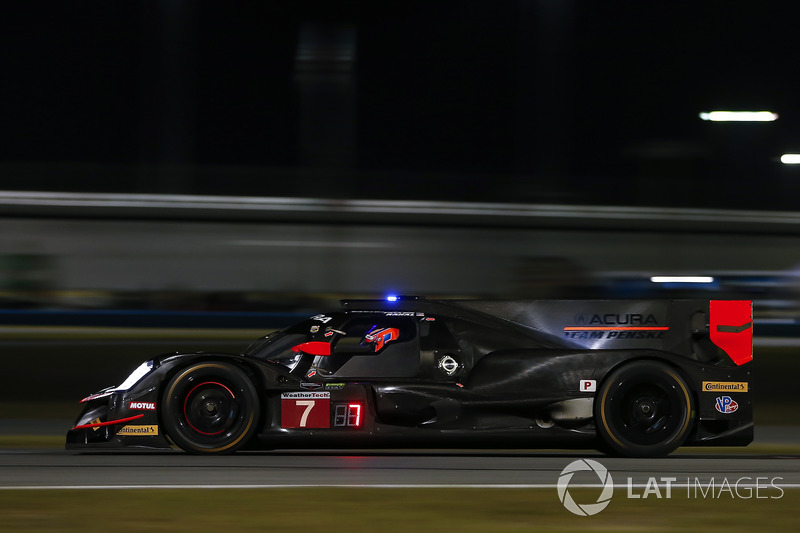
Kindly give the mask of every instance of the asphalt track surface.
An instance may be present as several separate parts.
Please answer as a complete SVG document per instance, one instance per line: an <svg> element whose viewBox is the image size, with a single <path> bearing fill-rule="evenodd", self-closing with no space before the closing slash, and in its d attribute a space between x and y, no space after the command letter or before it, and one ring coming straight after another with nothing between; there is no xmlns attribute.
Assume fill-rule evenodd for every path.
<svg viewBox="0 0 800 533"><path fill-rule="evenodd" d="M675 478L674 485L726 480L763 485L774 479L783 487L800 487L800 454L770 455L739 453L733 448L723 455L693 447L690 453L680 451L666 458L636 459L609 457L593 451L443 450L281 450L265 452L242 452L227 456L192 456L179 451L115 451L88 453L58 449L0 449L0 490L38 488L62 488L239 487L344 486L397 487L418 486L523 487L554 487L563 469L578 458L591 458L606 467L617 483L631 481L632 486L644 486L650 478ZM32 421L0 420L0 433L62 435L70 424L67 420ZM800 427L756 427L756 444L789 445L793 451L800 441ZM591 485L598 483L596 475L577 476L575 481Z"/></svg>
<svg viewBox="0 0 800 533"><path fill-rule="evenodd" d="M338 451L247 452L229 456L204 457L188 455L180 452L110 453L88 454L57 450L0 450L0 489L71 488L246 488L314 486L407 487L411 486L516 487L553 487L566 466L578 458L591 458L606 467L618 484L623 483L644 488L650 478L673 478L672 485L677 486L700 482L707 484L713 479L719 484L724 479L752 485L768 486L772 483L788 488L800 488L800 455L738 455L676 454L666 458L652 459L613 458L596 453L555 452L417 451L366 451L346 453ZM597 478L586 477L583 484L596 485Z"/></svg>

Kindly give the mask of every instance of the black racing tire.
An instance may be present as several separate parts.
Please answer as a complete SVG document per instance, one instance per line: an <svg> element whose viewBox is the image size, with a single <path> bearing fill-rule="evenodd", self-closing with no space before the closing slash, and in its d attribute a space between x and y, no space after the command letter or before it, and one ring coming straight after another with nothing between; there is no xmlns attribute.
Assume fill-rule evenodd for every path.
<svg viewBox="0 0 800 533"><path fill-rule="evenodd" d="M221 362L201 362L183 369L173 376L164 390L160 408L161 420L167 434L174 443L187 452L195 454L220 454L231 453L241 448L252 438L256 430L260 410L258 393L251 379L240 369L232 364Z"/></svg>
<svg viewBox="0 0 800 533"><path fill-rule="evenodd" d="M674 368L658 361L642 360L627 364L613 371L602 384L595 399L594 413L597 430L603 442L602 450L629 457L658 457L667 455L682 445L691 430L695 414L694 400L686 382Z"/></svg>

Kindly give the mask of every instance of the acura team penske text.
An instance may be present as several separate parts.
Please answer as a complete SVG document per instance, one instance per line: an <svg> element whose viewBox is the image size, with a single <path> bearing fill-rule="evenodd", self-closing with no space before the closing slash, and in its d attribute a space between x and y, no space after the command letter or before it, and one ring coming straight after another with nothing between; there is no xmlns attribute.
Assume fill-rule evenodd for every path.
<svg viewBox="0 0 800 533"><path fill-rule="evenodd" d="M241 354L204 353L165 354L146 361L121 384L85 398L83 411L66 437L66 448L83 450L142 447L170 448L173 444L192 454L230 453L240 449L453 446L463 447L596 448L614 454L642 457L667 455L682 445L745 446L753 440L753 421L750 385L752 361L752 305L750 301L703 300L643 301L579 300L525 301L432 301L415 298L384 300L345 300L340 311L318 315L258 340Z"/></svg>

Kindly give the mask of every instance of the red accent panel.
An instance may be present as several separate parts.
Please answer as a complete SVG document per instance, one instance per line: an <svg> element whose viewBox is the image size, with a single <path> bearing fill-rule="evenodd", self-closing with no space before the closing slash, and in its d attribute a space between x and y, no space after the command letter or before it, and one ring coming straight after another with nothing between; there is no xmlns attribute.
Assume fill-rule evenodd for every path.
<svg viewBox="0 0 800 533"><path fill-rule="evenodd" d="M746 300L733 301L717 300L712 300L709 305L710 325L710 338L713 343L727 353L736 365L743 365L753 359L752 345L753 337L752 301Z"/></svg>
<svg viewBox="0 0 800 533"><path fill-rule="evenodd" d="M144 413L136 416L104 422L89 424L79 425L74 427L73 429L81 429L99 427L120 424L125 423L141 418L145 416Z"/></svg>
<svg viewBox="0 0 800 533"><path fill-rule="evenodd" d="M300 352L311 355L320 356L331 356L331 346L328 342L314 341L310 341L292 347L292 351L296 353Z"/></svg>
<svg viewBox="0 0 800 533"><path fill-rule="evenodd" d="M83 403L97 399L98 399L112 395L114 393L109 391L110 392L105 392L101 393L93 394L79 401L81 402L78 403Z"/></svg>

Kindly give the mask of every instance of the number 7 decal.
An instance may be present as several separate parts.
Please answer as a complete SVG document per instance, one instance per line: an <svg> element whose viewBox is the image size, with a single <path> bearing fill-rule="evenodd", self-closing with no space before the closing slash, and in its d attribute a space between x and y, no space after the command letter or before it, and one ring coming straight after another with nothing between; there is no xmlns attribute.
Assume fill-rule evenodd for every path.
<svg viewBox="0 0 800 533"><path fill-rule="evenodd" d="M330 392L294 392L294 393L281 393L281 428L330 428Z"/></svg>
<svg viewBox="0 0 800 533"><path fill-rule="evenodd" d="M317 400L296 400L295 402L297 406L305 406L306 408L303 412L300 419L299 427L306 427L307 422L309 414L313 408Z"/></svg>

